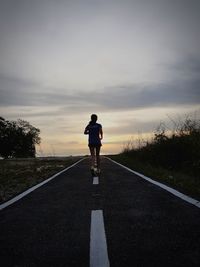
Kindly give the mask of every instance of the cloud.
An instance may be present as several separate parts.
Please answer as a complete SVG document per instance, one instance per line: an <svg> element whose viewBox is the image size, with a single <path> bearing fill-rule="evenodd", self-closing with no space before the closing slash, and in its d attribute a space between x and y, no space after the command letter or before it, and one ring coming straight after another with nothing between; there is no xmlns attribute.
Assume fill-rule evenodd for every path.
<svg viewBox="0 0 200 267"><path fill-rule="evenodd" d="M13 77L8 75L5 75L1 73L0 76L0 104L3 106L31 106L35 104L36 97L37 95L37 99L40 98L40 95L44 95L44 93L41 93L40 88L42 86L33 81L29 80L22 79L17 77Z"/></svg>
<svg viewBox="0 0 200 267"><path fill-rule="evenodd" d="M125 120L121 121L118 125L119 126L109 127L105 127L104 129L107 134L112 135L121 135L125 134L128 135L137 134L141 132L146 133L154 131L159 124L160 122L160 120L148 121L139 121L138 119L134 119L133 117L133 119Z"/></svg>
<svg viewBox="0 0 200 267"><path fill-rule="evenodd" d="M40 111L35 108L31 116L48 116L53 115L58 116L62 114L82 112L89 112L92 110L100 111L105 110L125 110L155 107L186 105L195 105L200 104L200 79L174 81L155 84L132 84L118 86L108 87L101 90L91 92L85 91L77 91L71 92L66 89L62 89L44 88L39 84L29 81L12 78L0 75L0 104L5 107L8 106L19 106L46 107L46 110ZM197 70L197 63L195 66Z"/></svg>
<svg viewBox="0 0 200 267"><path fill-rule="evenodd" d="M190 79L195 79L195 77L199 77L200 75L200 60L199 56L188 54L189 55L185 56L178 60L178 58L173 64L166 63L168 64L160 64L161 68L164 68L171 72L171 74L175 73L176 74L181 78L187 77L185 78Z"/></svg>
<svg viewBox="0 0 200 267"><path fill-rule="evenodd" d="M82 132L82 123L93 112L103 116L103 126L106 121L105 131L109 134L120 138L120 134L125 136L130 133L134 133L139 130L148 132L160 118L168 112L174 110L184 112L200 105L200 97L199 16L200 0L170 0L166 1L150 0L127 0L123 1L113 0L92 1L88 0L83 1L49 0L35 1L17 0L1 0L0 5L0 107L1 115L8 119L23 118L41 128L44 138L51 138L55 135L55 140L63 140L63 132L71 134L69 142L74 141L75 133ZM117 118L118 122L113 122Z"/></svg>
<svg viewBox="0 0 200 267"><path fill-rule="evenodd" d="M62 89L52 88L46 87L38 83L31 80L27 80L19 78L8 76L0 73L0 104L3 106L47 106L64 105L65 103L72 106L75 104L78 104L81 99L78 94L74 95L68 92L62 93ZM42 116L42 113L38 114Z"/></svg>
<svg viewBox="0 0 200 267"><path fill-rule="evenodd" d="M200 104L200 78L195 80L181 81L173 81L166 83L143 85L141 84L125 85L107 88L102 91L91 94L87 94L87 98L92 102L97 104L99 106L109 110L117 110L121 109L124 110L145 108L156 107L186 105L193 105Z"/></svg>

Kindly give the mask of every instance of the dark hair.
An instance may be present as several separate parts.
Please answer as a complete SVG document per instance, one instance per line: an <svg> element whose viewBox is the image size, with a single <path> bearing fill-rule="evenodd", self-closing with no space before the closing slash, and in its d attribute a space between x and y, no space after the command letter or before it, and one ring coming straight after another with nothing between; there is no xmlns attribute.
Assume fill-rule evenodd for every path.
<svg viewBox="0 0 200 267"><path fill-rule="evenodd" d="M97 115L96 114L92 114L91 116L91 120L89 124L92 125L90 124L95 124L97 120Z"/></svg>
<svg viewBox="0 0 200 267"><path fill-rule="evenodd" d="M97 120L97 115L96 114L92 114L91 116L91 120L96 122Z"/></svg>

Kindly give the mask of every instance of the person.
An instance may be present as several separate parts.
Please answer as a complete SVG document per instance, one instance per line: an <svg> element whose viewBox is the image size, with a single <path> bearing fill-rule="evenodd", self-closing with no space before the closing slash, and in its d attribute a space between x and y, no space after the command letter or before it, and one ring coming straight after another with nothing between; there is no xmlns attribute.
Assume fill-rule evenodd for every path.
<svg viewBox="0 0 200 267"><path fill-rule="evenodd" d="M91 120L85 129L84 134L89 135L88 140L88 145L90 150L91 158L91 171L93 175L96 171L97 174L100 174L100 153L101 145L102 147L101 141L103 138L103 134L102 125L96 122L98 118L96 114L92 114L91 116Z"/></svg>

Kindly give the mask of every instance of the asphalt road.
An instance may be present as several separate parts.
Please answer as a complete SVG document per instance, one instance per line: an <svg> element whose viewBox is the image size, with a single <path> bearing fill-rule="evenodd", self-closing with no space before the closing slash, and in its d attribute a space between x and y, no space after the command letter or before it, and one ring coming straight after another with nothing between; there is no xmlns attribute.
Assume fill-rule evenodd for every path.
<svg viewBox="0 0 200 267"><path fill-rule="evenodd" d="M93 180L88 169L89 163L87 158L49 182L0 212L0 263L2 267L12 266L19 267L58 267L62 266L77 267L90 266L90 243L91 211L102 210L107 244L107 250L110 266L116 267L171 266L180 266L189 267L200 266L200 209L180 199L166 191L146 181L105 158L102 158L102 171L98 185L93 185Z"/></svg>

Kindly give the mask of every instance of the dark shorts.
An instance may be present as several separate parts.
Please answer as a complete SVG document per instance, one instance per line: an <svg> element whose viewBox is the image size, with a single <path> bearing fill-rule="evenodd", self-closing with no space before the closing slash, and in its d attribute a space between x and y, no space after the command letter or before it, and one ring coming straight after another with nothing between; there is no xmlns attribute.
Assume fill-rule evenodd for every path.
<svg viewBox="0 0 200 267"><path fill-rule="evenodd" d="M91 147L98 148L102 146L101 142L100 144L88 144L88 147Z"/></svg>

